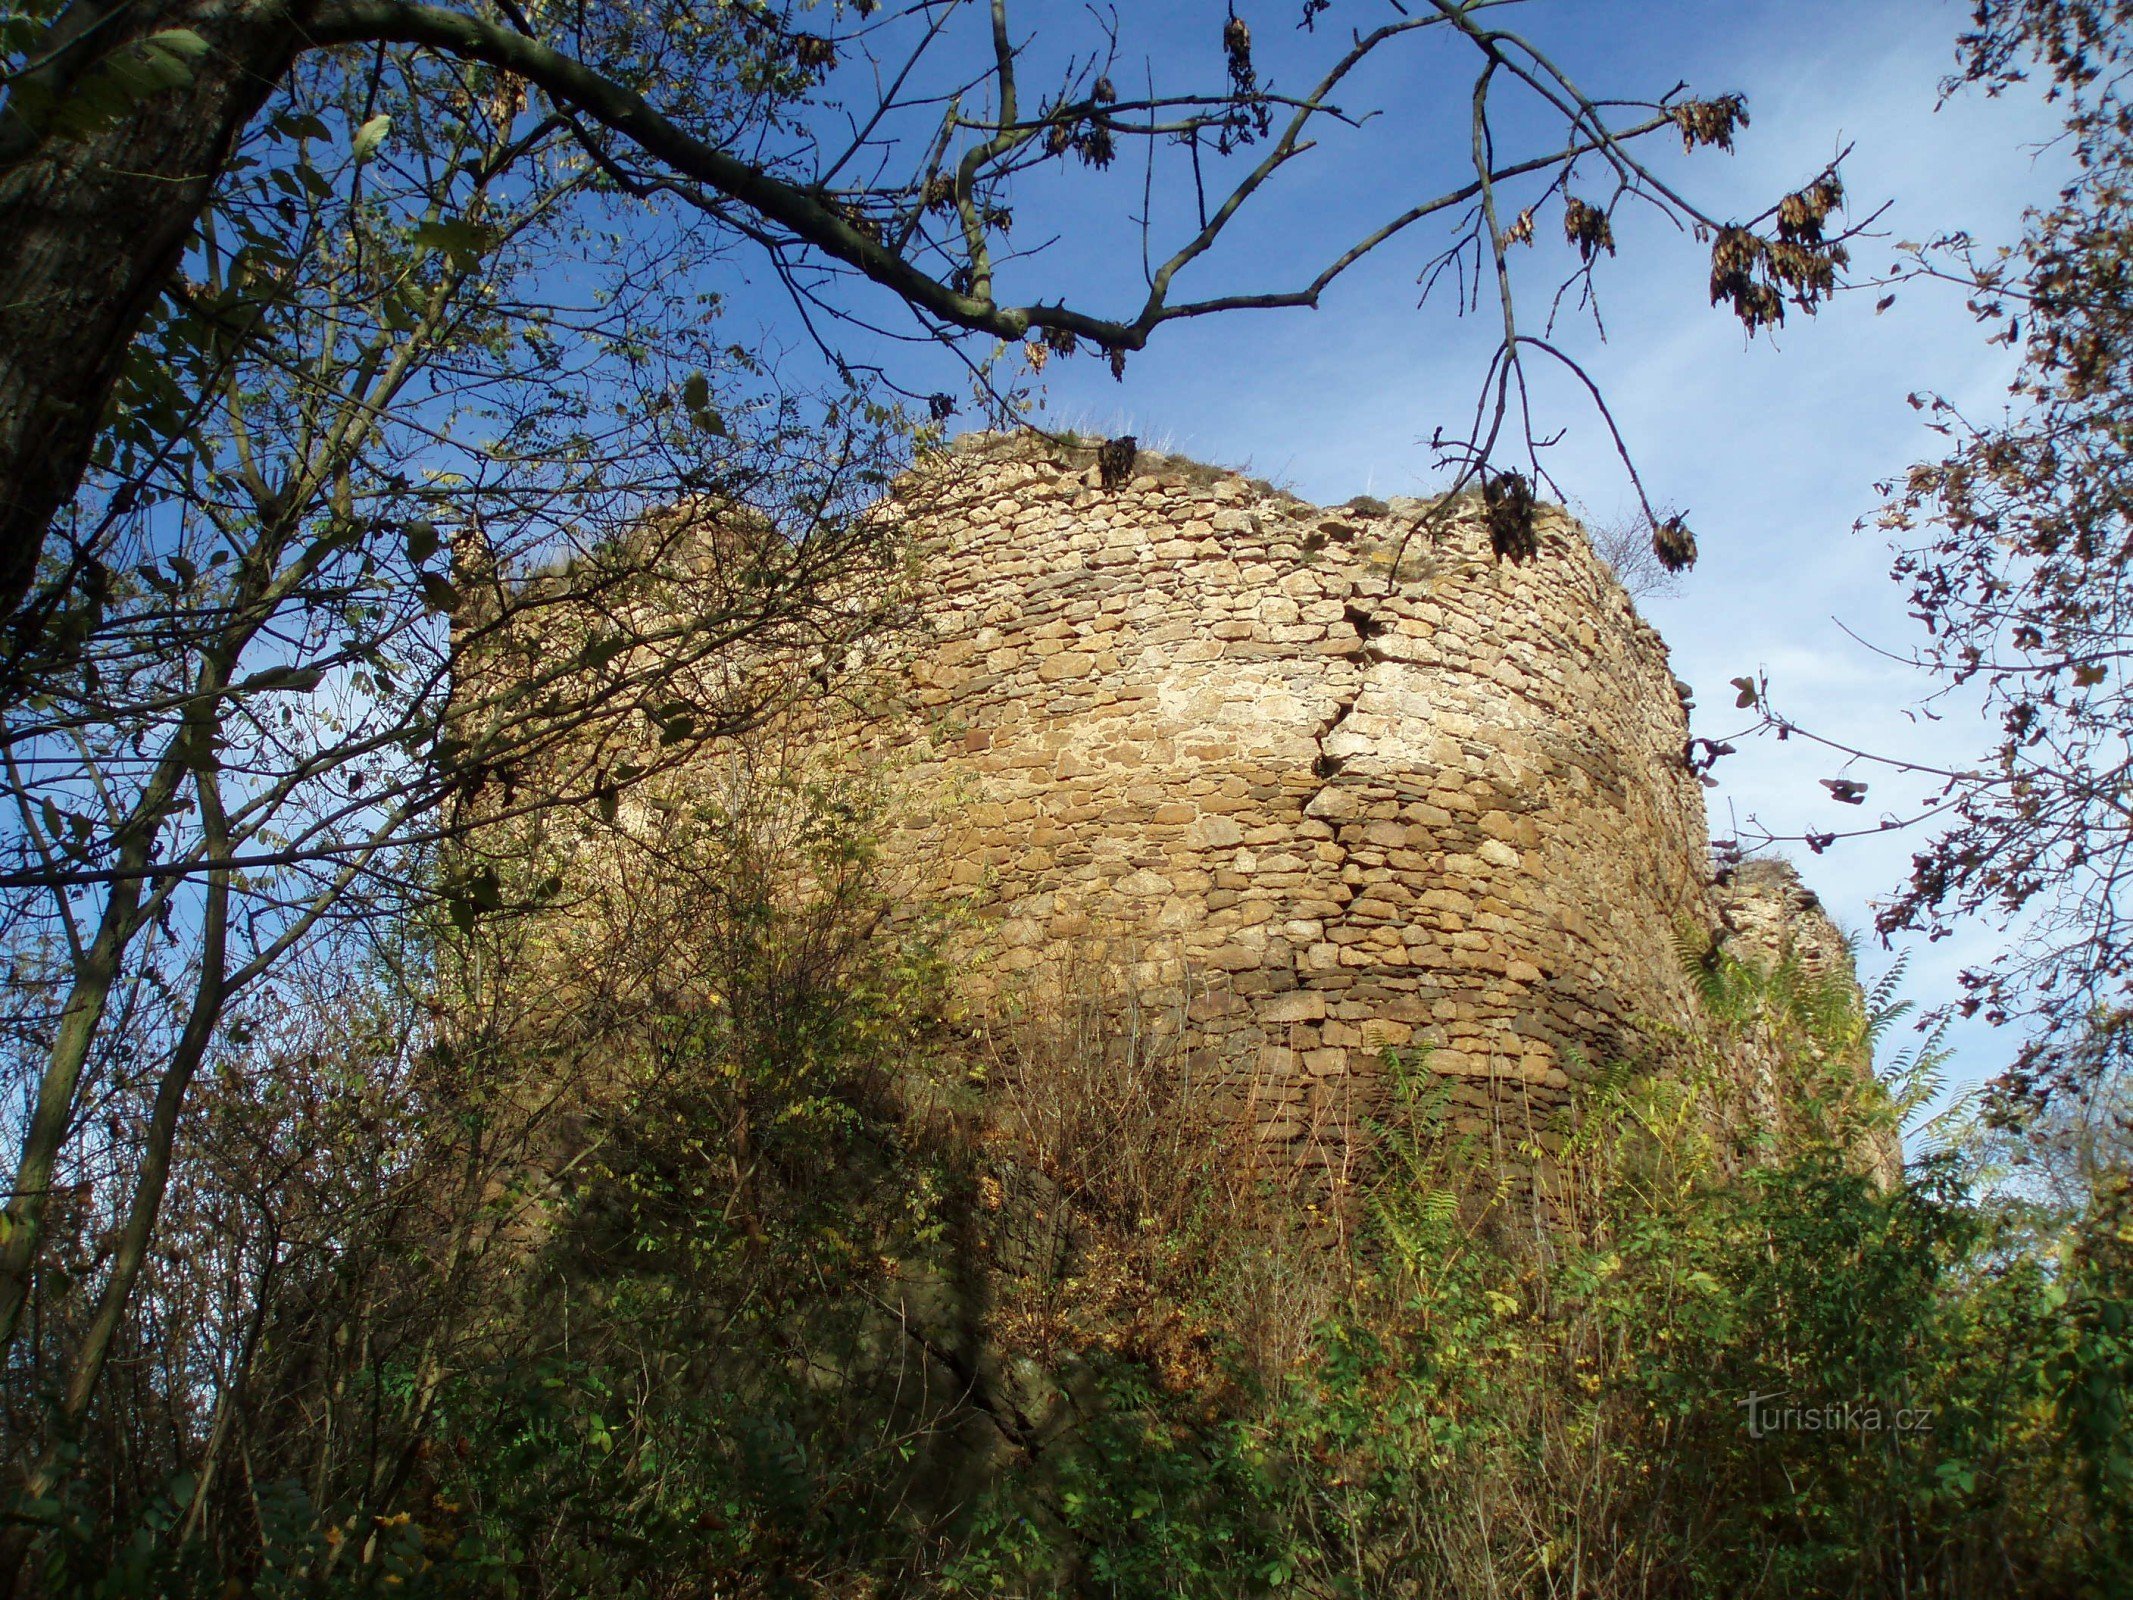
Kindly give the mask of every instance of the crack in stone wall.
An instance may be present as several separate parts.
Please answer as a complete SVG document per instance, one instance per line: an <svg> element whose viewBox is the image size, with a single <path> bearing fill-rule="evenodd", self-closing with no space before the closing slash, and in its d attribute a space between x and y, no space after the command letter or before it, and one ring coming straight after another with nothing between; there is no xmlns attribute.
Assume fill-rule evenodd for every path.
<svg viewBox="0 0 2133 1600"><path fill-rule="evenodd" d="M1339 701L1332 715L1320 728L1314 737L1319 752L1313 763L1313 775L1329 780L1337 776L1346 758L1330 753L1327 744L1328 739L1336 735L1347 718L1352 712L1356 702L1353 697Z"/></svg>

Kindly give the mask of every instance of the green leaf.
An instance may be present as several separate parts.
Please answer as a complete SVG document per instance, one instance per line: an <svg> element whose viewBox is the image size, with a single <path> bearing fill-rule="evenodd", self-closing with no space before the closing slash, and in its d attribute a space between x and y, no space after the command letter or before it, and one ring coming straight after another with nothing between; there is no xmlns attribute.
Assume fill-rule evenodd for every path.
<svg viewBox="0 0 2133 1600"><path fill-rule="evenodd" d="M142 41L132 61L121 66L115 63L113 69L119 81L139 98L157 91L181 87L191 83L193 76L192 68L182 56L158 48L155 40Z"/></svg>
<svg viewBox="0 0 2133 1600"><path fill-rule="evenodd" d="M419 519L408 523L405 532L408 558L410 562L419 567L427 562L440 548L441 541L438 531L433 523Z"/></svg>
<svg viewBox="0 0 2133 1600"><path fill-rule="evenodd" d="M418 574L418 582L425 604L430 610L450 614L456 612L460 604L460 597L456 589L444 578L434 573L423 572Z"/></svg>
<svg viewBox="0 0 2133 1600"><path fill-rule="evenodd" d="M616 635L588 640L580 653L580 662L588 668L596 670L606 665L629 648L629 640L624 636Z"/></svg>
<svg viewBox="0 0 2133 1600"><path fill-rule="evenodd" d="M493 246L496 240L495 229L463 218L427 220L419 224L413 229L412 240L418 247L444 250L465 261L475 258Z"/></svg>
<svg viewBox="0 0 2133 1600"><path fill-rule="evenodd" d="M144 41L145 46L189 60L196 60L208 53L209 45L196 31L185 28L162 30Z"/></svg>
<svg viewBox="0 0 2133 1600"><path fill-rule="evenodd" d="M692 411L700 411L709 405L710 393L707 377L699 371L684 382L681 393L684 406Z"/></svg>
<svg viewBox="0 0 2133 1600"><path fill-rule="evenodd" d="M382 144L392 130L392 117L388 114L380 113L364 122L355 132L351 146L352 158L359 164L368 160Z"/></svg>
<svg viewBox="0 0 2133 1600"><path fill-rule="evenodd" d="M324 121L312 113L293 113L275 118L271 125L272 131L285 138L306 139L324 139L330 137L330 131Z"/></svg>
<svg viewBox="0 0 2133 1600"><path fill-rule="evenodd" d="M249 676L234 686L236 693L246 693L278 691L308 693L316 689L325 675L322 668L300 668L292 666L280 666L267 669Z"/></svg>

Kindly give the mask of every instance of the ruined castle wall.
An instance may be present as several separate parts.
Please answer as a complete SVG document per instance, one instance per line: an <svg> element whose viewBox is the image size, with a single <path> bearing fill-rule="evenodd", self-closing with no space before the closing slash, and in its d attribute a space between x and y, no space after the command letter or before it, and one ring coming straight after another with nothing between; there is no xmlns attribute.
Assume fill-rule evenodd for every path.
<svg viewBox="0 0 2133 1600"><path fill-rule="evenodd" d="M1674 930L1717 922L1700 788L1683 761L1687 720L1661 644L1571 521L1543 511L1539 554L1523 564L1497 560L1475 515L1423 530L1417 501L1322 510L1239 476L1148 455L1123 487L1098 488L1088 454L999 441L957 452L902 487L918 539L927 630L904 679L908 715L879 745L900 767L906 815L888 850L914 899L966 905L964 985L981 1007L1069 947L1131 952L1143 982L1187 989L1205 1066L1251 1106L1262 1139L1300 1165L1346 1169L1354 1118L1371 1104L1385 1047L1426 1043L1470 1126L1521 1136L1589 1063L1666 1050L1667 1030L1694 1025Z"/></svg>

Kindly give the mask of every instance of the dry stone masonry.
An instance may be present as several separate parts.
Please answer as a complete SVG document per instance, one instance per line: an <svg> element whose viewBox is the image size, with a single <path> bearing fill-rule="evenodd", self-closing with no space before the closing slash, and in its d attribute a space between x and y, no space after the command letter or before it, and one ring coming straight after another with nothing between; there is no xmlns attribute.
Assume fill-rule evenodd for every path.
<svg viewBox="0 0 2133 1600"><path fill-rule="evenodd" d="M1544 509L1532 560L1499 561L1475 510L1425 524L1426 504L1408 499L1321 509L1246 477L1146 453L1127 482L1105 489L1091 452L996 436L967 441L900 485L898 503L917 537L926 632L902 676L904 716L872 737L898 770L903 818L887 849L916 899L964 903L965 991L981 1010L1091 947L1130 961L1137 982L1188 999L1200 1066L1251 1116L1269 1155L1340 1182L1357 1158L1357 1124L1380 1092L1385 1050L1425 1045L1467 1128L1498 1140L1508 1167L1590 1063L1666 1052L1700 1024L1676 946L1677 929L1753 925L1760 941L1835 945L1835 933L1786 868L1714 883L1700 784L1686 764L1687 716L1662 643L1568 517Z"/></svg>

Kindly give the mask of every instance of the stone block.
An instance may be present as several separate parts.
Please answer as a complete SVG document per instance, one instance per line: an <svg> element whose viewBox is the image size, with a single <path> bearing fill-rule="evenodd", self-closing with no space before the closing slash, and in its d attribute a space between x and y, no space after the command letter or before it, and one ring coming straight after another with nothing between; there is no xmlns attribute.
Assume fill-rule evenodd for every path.
<svg viewBox="0 0 2133 1600"><path fill-rule="evenodd" d="M1262 1020L1272 1023L1288 1023L1312 1021L1325 1017L1327 1009L1325 995L1314 991L1300 989L1270 998L1259 1005L1256 1010Z"/></svg>
<svg viewBox="0 0 2133 1600"><path fill-rule="evenodd" d="M1241 844L1245 836L1243 826L1232 817L1224 815L1204 815L1194 824L1189 836L1192 843L1201 848L1226 848Z"/></svg>

